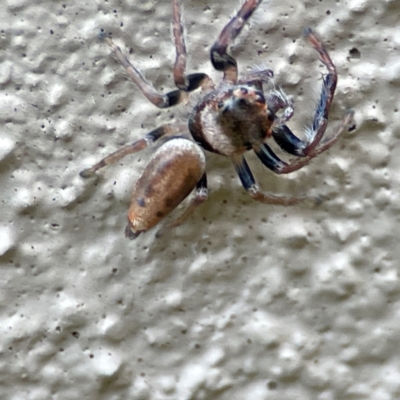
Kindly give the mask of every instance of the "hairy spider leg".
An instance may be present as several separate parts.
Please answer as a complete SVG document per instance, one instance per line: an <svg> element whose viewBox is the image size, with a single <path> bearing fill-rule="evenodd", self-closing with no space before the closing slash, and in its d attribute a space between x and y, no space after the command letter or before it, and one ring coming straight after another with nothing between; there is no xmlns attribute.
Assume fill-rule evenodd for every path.
<svg viewBox="0 0 400 400"><path fill-rule="evenodd" d="M148 100L156 106L160 108L166 108L178 104L181 100L181 90L174 90L169 92L165 94L160 94L147 82L143 76L136 67L132 64L130 62L117 45L109 38L105 39L107 45L111 48L113 54L117 60L124 68L129 78L137 85L140 90Z"/></svg>
<svg viewBox="0 0 400 400"><path fill-rule="evenodd" d="M206 86L213 87L213 81L204 73L194 73L187 76L185 74L186 67L187 53L184 37L184 29L181 18L181 9L179 0L173 0L173 35L176 52L176 57L173 72L175 84L181 91L188 92L195 90L200 86L204 88Z"/></svg>
<svg viewBox="0 0 400 400"><path fill-rule="evenodd" d="M336 133L331 137L321 142L326 129L329 110L332 102L337 81L336 69L322 43L313 32L311 29L306 29L306 36L307 38L320 55L321 60L327 68L329 73L323 79L323 85L320 97L315 113L312 125L308 131L310 138L305 141L294 135L290 129L284 124L278 125L274 125L272 129L272 136L280 147L288 153L303 158L294 160L288 163L280 159L271 149L266 143L258 146L252 146L262 163L277 174L286 174L297 170L305 166L315 157L330 148L339 138L344 131L352 125L354 112L351 110L347 111ZM276 92L272 91L272 97L267 100L269 107L274 112L284 107L285 111L281 118L290 118L292 114L292 104L283 92Z"/></svg>
<svg viewBox="0 0 400 400"><path fill-rule="evenodd" d="M264 143L257 147L253 146L255 153L264 165L277 174L284 174L296 171L309 164L312 159L330 148L340 137L342 133L352 125L354 113L353 110L348 110L339 127L335 135L322 142L320 146L314 150L312 154L303 158L295 160L289 163L282 160L276 155L268 145ZM301 140L294 135L290 137L291 142L287 141L285 144L286 147L280 146L286 151L292 154L296 154L295 152L300 144ZM290 129L283 125L281 129L285 128ZM288 151L290 148L291 152Z"/></svg>
<svg viewBox="0 0 400 400"><path fill-rule="evenodd" d="M97 163L91 167L81 171L79 175L84 178L88 178L94 175L96 171L111 164L115 163L126 156L130 154L136 153L143 150L148 147L152 145L159 139L164 136L173 134L172 133L177 130L170 125L163 125L148 133L141 139L131 144L125 146L119 149L111 154L107 156Z"/></svg>
<svg viewBox="0 0 400 400"><path fill-rule="evenodd" d="M315 112L311 127L306 131L308 137L306 140L302 140L292 133L292 132L286 125L276 125L273 127L272 134L275 140L282 149L291 154L301 157L309 157L310 159L321 153L317 148L325 132L330 108L336 87L337 81L337 74L336 69L322 42L311 29L306 29L305 36L314 48L319 54L322 62L328 70L328 74L323 77L323 83L320 97ZM336 139L328 142L332 145L344 130L343 125L350 123L352 112L347 112L338 131L334 136ZM305 164L294 164L300 168ZM330 146L324 145L324 151ZM294 169L290 168L285 171L290 172Z"/></svg>
<svg viewBox="0 0 400 400"><path fill-rule="evenodd" d="M256 70L251 72L243 79L241 79L237 81L237 85L250 85L255 87L259 90L263 92L263 83L272 83L273 85L273 80L274 74L272 70L268 69L265 69L261 70Z"/></svg>
<svg viewBox="0 0 400 400"><path fill-rule="evenodd" d="M161 237L171 229L178 227L186 221L188 217L190 217L197 208L206 201L208 197L207 179L206 172L204 174L196 186L196 190L195 195L192 199L183 213L178 217L174 219L170 222L164 225L160 228L156 234L156 237Z"/></svg>
<svg viewBox="0 0 400 400"><path fill-rule="evenodd" d="M293 162L289 163L287 166L283 167L280 173L284 174L292 172L297 170L308 164L314 158L327 150L338 141L343 132L350 131L354 129L354 110L351 109L346 111L346 113L340 125L335 134L320 143L320 146L313 150L313 152L306 157L301 159L298 159Z"/></svg>
<svg viewBox="0 0 400 400"><path fill-rule="evenodd" d="M238 74L237 63L235 59L227 53L227 49L240 33L243 27L261 2L263 0L246 0L239 11L228 23L221 32L218 38L213 45L210 51L210 57L212 64L215 69L224 73L223 80L230 83L235 84L237 80Z"/></svg>
<svg viewBox="0 0 400 400"><path fill-rule="evenodd" d="M186 60L186 50L183 35L183 29L180 17L180 8L178 0L173 0L173 28L176 51L176 58L174 68L174 76L175 84L180 89L171 91L164 94L160 94L148 83L140 72L128 59L118 46L113 42L111 38L102 36L107 44L111 49L113 54L117 60L124 68L129 78L133 81L148 100L156 106L160 108L167 108L175 105L186 99L185 93L195 90L200 87L207 88L212 86L212 82L208 75L201 73L195 73L185 76Z"/></svg>
<svg viewBox="0 0 400 400"><path fill-rule="evenodd" d="M292 197L278 196L268 193L262 192L253 175L245 159L242 155L236 155L231 158L233 163L236 171L241 181L242 185L246 191L253 199L262 203L268 204L283 205L292 205L306 200L310 200L315 203L319 203L321 199L317 198L304 196L300 197Z"/></svg>

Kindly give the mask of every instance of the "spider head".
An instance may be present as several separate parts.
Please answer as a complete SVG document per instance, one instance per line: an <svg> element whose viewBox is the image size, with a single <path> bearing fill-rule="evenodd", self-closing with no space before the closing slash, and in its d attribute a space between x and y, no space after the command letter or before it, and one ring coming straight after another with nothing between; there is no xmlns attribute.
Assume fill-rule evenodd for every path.
<svg viewBox="0 0 400 400"><path fill-rule="evenodd" d="M269 110L265 97L262 91L253 86L249 85L241 84L226 92L225 96L218 101L219 123L226 128L225 130L236 136L244 135L248 135L250 143L263 141L265 137L270 136L272 124L275 118L273 111Z"/></svg>
<svg viewBox="0 0 400 400"><path fill-rule="evenodd" d="M226 113L234 115L241 115L249 113L254 113L265 112L267 108L265 99L264 95L262 91L258 90L251 86L247 85L241 85L236 87L229 92L229 96L222 100L218 104L218 108L221 114L226 114Z"/></svg>

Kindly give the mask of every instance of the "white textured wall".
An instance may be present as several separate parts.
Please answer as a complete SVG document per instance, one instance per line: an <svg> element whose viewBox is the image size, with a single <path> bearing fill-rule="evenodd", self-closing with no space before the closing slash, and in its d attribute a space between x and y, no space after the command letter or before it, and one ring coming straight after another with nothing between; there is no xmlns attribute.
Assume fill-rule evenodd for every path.
<svg viewBox="0 0 400 400"><path fill-rule="evenodd" d="M83 181L77 173L121 145L143 136L146 132L185 111L177 108L161 112L147 102L109 55L109 49L95 40L100 27L112 33L118 44L134 49L130 57L156 87L167 90L173 87L172 68L175 52L170 40L171 1L82 1L68 2L4 0L0 14L0 186L1 209L0 238L0 398L10 400L227 399L309 399L328 400L363 399L386 400L400 398L400 283L399 279L400 151L400 7L399 2L367 0L265 2L258 10L249 29L245 28L233 50L242 71L258 63L274 69L279 82L297 99L296 113L291 126L298 131L308 122L320 85L321 66L315 53L301 36L304 26L314 27L326 43L338 68L339 82L329 125L334 128L348 106L356 110L357 131L346 134L334 148L297 173L279 177L264 169L254 157L248 158L263 188L288 195L316 193L328 198L321 206L272 207L253 202L244 192L228 160L210 155L208 164L210 199L185 225L157 241L152 231L131 242L123 237L130 192L149 153L131 157L101 173L98 180ZM218 80L220 74L212 71L208 58L210 44L239 5L238 1L187 0L184 4L190 71L205 71Z"/></svg>

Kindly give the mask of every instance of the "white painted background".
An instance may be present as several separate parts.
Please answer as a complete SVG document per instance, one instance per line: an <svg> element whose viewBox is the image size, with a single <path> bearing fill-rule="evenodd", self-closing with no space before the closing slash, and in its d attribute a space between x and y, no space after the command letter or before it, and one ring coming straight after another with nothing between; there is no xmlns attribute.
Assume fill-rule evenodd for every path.
<svg viewBox="0 0 400 400"><path fill-rule="evenodd" d="M333 129L348 106L356 110L357 131L345 134L338 144L307 167L288 176L275 176L250 155L249 161L264 190L291 195L314 193L327 197L321 206L272 207L254 202L244 192L229 160L213 155L208 156L210 198L186 224L157 241L152 231L130 243L123 235L131 189L150 153L133 156L99 174L99 180L83 181L77 173L124 143L132 142L160 124L186 114L183 107L160 111L147 102L109 55L109 49L95 39L100 27L112 33L117 43L133 49L130 57L158 90L171 90L174 49L170 39L171 6L169 1L51 1L5 0L0 15L0 196L1 200L0 245L0 400L84 400L295 399L342 400L364 399L385 400L400 398L400 282L399 278L400 154L400 3L387 0L265 1L232 49L242 72L258 63L274 69L278 82L296 98L296 114L290 125L298 133L309 120L319 91L322 68L315 53L301 36L304 26L314 27L327 45L340 76L330 121ZM239 4L235 1L187 0L184 5L190 71L205 71L217 80L220 74L212 70L207 56L210 46Z"/></svg>

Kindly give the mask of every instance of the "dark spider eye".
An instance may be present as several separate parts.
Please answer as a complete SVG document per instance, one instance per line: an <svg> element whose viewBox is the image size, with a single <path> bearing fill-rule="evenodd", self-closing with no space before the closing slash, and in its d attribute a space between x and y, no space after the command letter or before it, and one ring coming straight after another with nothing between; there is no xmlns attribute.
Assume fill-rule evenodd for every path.
<svg viewBox="0 0 400 400"><path fill-rule="evenodd" d="M243 95L244 93L244 95L248 94L248 90L245 88L244 87L240 88L240 89Z"/></svg>
<svg viewBox="0 0 400 400"><path fill-rule="evenodd" d="M218 102L218 106L217 104L218 108L223 108L224 107L224 103L225 102L222 101Z"/></svg>
<svg viewBox="0 0 400 400"><path fill-rule="evenodd" d="M241 99L238 99L237 103L239 106L243 106L247 104L247 101L243 98L239 98Z"/></svg>

